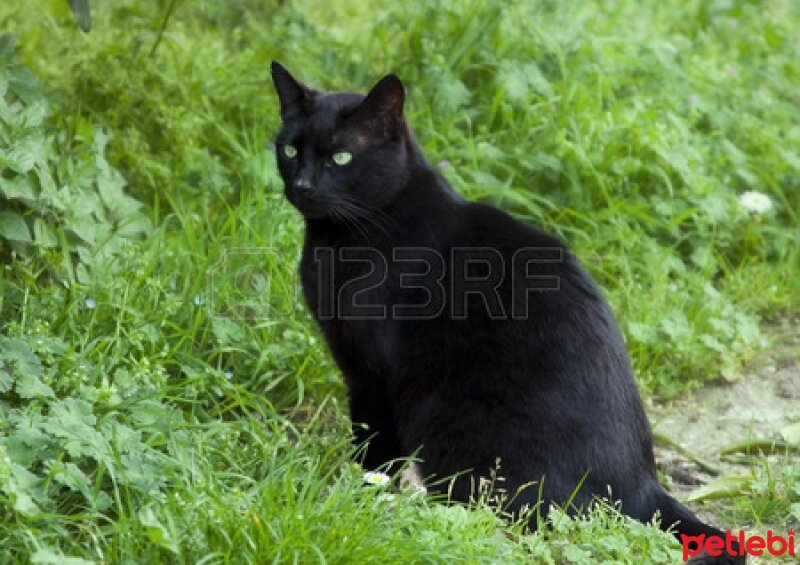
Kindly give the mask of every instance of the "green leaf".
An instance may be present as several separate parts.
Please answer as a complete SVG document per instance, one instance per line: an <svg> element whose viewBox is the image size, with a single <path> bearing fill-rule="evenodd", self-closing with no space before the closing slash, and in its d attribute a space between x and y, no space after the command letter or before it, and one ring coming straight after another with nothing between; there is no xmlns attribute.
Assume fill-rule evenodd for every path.
<svg viewBox="0 0 800 565"><path fill-rule="evenodd" d="M24 176L16 176L9 180L0 176L0 192L7 200L20 200L29 202L33 202L36 198L30 179Z"/></svg>
<svg viewBox="0 0 800 565"><path fill-rule="evenodd" d="M694 502L702 500L710 500L726 498L739 495L750 490L752 481L752 476L748 474L734 474L723 476L708 483L693 491L686 499L690 502Z"/></svg>
<svg viewBox="0 0 800 565"><path fill-rule="evenodd" d="M589 565L596 562L595 561L590 553L583 549L575 545L570 544L565 546L563 550L563 557L569 563L573 563L583 565Z"/></svg>
<svg viewBox="0 0 800 565"><path fill-rule="evenodd" d="M0 236L10 241L31 242L31 237L30 232L26 223L22 216L15 212L9 211L0 212Z"/></svg>
<svg viewBox="0 0 800 565"><path fill-rule="evenodd" d="M92 245L95 243L97 234L97 223L88 215L86 216L76 216L69 219L67 223L67 228L83 241Z"/></svg>
<svg viewBox="0 0 800 565"><path fill-rule="evenodd" d="M146 215L137 212L129 215L120 222L116 233L122 237L131 238L148 234L152 232L153 226L151 221Z"/></svg>
<svg viewBox="0 0 800 565"><path fill-rule="evenodd" d="M44 140L37 136L27 136L26 138L16 141L6 156L9 166L18 173L23 174L27 173L33 169L36 164L44 166L46 163Z"/></svg>
<svg viewBox="0 0 800 565"><path fill-rule="evenodd" d="M74 491L81 493L88 502L93 502L94 497L92 493L92 481L75 463L52 460L46 465L49 470L49 474L54 481Z"/></svg>
<svg viewBox="0 0 800 565"><path fill-rule="evenodd" d="M11 497L14 502L13 503L14 510L26 516L36 516L40 511L38 507L30 495L24 492L18 492L12 492Z"/></svg>
<svg viewBox="0 0 800 565"><path fill-rule="evenodd" d="M4 33L6 34L0 35L0 61L10 61L14 54L15 48L15 39L13 34L9 33Z"/></svg>
<svg viewBox="0 0 800 565"><path fill-rule="evenodd" d="M5 366L0 366L0 393L7 392L12 388L13 384L13 379L8 371Z"/></svg>
<svg viewBox="0 0 800 565"><path fill-rule="evenodd" d="M749 455L760 454L783 454L789 451L798 451L797 447L789 443L780 440L755 438L750 440L740 442L724 447L720 449L720 455L724 456L736 453L744 453Z"/></svg>
<svg viewBox="0 0 800 565"><path fill-rule="evenodd" d="M15 392L22 398L27 399L40 397L55 398L54 392L50 387L35 376L27 374L22 374L17 380Z"/></svg>
<svg viewBox="0 0 800 565"><path fill-rule="evenodd" d="M31 563L38 565L93 565L93 562L82 558L66 556L57 550L47 548L38 550L33 554L31 556Z"/></svg>
<svg viewBox="0 0 800 565"><path fill-rule="evenodd" d="M16 338L0 337L0 365L4 365L11 368L13 372L12 374L39 377L42 373L42 367L39 359L36 355L23 340Z"/></svg>
<svg viewBox="0 0 800 565"><path fill-rule="evenodd" d="M52 229L47 224L47 223L39 217L35 218L33 223L34 239L37 244L41 246L50 248L58 246L58 239Z"/></svg>
<svg viewBox="0 0 800 565"><path fill-rule="evenodd" d="M139 511L139 521L144 527L150 541L154 544L177 553L177 548L173 537L167 527L160 521L151 507L146 507Z"/></svg>
<svg viewBox="0 0 800 565"><path fill-rule="evenodd" d="M221 317L216 317L212 319L212 329L215 336L221 345L228 345L236 343L240 341L244 338L244 332L240 325L230 319Z"/></svg>
<svg viewBox="0 0 800 565"><path fill-rule="evenodd" d="M73 457L90 456L97 460L104 460L107 453L107 441L95 428L96 420L89 403L79 398L67 398L67 399L53 403L42 427L47 432L58 437L63 448Z"/></svg>
<svg viewBox="0 0 800 565"><path fill-rule="evenodd" d="M14 463L9 463L8 468L10 475L7 484L3 486L3 490L8 494L12 502L14 510L26 516L34 517L40 514L40 509L35 498L41 499L43 494L42 483L41 479L23 467Z"/></svg>
<svg viewBox="0 0 800 565"><path fill-rule="evenodd" d="M88 0L69 0L70 6L75 16L77 22L80 28L83 32L88 33L91 29L91 14Z"/></svg>
<svg viewBox="0 0 800 565"><path fill-rule="evenodd" d="M650 326L649 325L635 322L628 322L628 334L635 342L647 344L654 344L658 342L658 335L655 329Z"/></svg>

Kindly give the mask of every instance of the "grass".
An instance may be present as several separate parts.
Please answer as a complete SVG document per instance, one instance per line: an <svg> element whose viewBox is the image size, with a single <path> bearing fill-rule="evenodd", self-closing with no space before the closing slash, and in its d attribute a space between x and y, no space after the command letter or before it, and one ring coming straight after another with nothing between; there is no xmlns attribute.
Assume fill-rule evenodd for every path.
<svg viewBox="0 0 800 565"><path fill-rule="evenodd" d="M350 4L258 1L178 3L164 26L169 2L123 0L111 6L93 4L91 34L80 33L64 0L9 1L0 5L0 28L15 35L16 53L0 46L0 253L0 540L0 549L20 562L61 563L65 560L175 562L599 562L674 562L677 548L668 535L627 520L602 503L586 519L561 518L536 535L502 521L483 503L467 511L401 492L392 500L364 484L352 458L342 383L299 297L294 269L303 232L298 214L285 202L269 144L279 124L267 63L275 57L311 85L362 91L391 69L409 86L408 117L426 153L464 195L494 203L565 237L604 288L621 322L644 396L669 397L718 378L732 378L767 345L761 318L796 311L800 302L800 154L800 126L796 111L800 71L796 33L800 12L791 0L766 3L678 2L462 2ZM750 508L729 504L718 510L731 524L786 523L795 509L797 475L768 466L751 485ZM738 201L747 189L766 193L774 205L765 215L749 214Z"/></svg>

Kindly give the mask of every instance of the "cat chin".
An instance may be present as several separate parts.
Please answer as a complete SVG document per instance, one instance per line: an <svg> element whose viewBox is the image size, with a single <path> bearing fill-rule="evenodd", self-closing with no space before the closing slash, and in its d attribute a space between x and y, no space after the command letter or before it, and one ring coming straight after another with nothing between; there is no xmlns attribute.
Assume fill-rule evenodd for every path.
<svg viewBox="0 0 800 565"><path fill-rule="evenodd" d="M306 220L318 220L330 217L330 211L327 206L321 205L311 201L301 201L296 198L289 197L290 202L302 215Z"/></svg>
<svg viewBox="0 0 800 565"><path fill-rule="evenodd" d="M298 208L303 217L307 220L317 220L326 219L330 217L329 213L323 210L313 210Z"/></svg>

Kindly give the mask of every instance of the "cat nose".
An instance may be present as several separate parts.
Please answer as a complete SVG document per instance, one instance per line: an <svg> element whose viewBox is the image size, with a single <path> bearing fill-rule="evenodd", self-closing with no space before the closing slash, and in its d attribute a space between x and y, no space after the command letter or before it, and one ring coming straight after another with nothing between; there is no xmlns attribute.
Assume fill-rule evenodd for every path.
<svg viewBox="0 0 800 565"><path fill-rule="evenodd" d="M313 192L313 185L310 178L305 177L301 177L295 180L294 185L296 191L307 194Z"/></svg>

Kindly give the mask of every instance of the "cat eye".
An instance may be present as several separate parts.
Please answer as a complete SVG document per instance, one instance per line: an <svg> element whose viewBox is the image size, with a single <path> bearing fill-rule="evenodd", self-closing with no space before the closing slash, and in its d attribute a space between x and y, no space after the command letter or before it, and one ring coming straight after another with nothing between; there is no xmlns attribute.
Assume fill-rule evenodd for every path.
<svg viewBox="0 0 800 565"><path fill-rule="evenodd" d="M283 151L286 156L287 157L291 159L295 158L297 155L297 149L293 146L288 144L283 146Z"/></svg>
<svg viewBox="0 0 800 565"><path fill-rule="evenodd" d="M333 153L332 160L336 165L342 166L348 164L352 159L352 152L342 151L340 152Z"/></svg>

